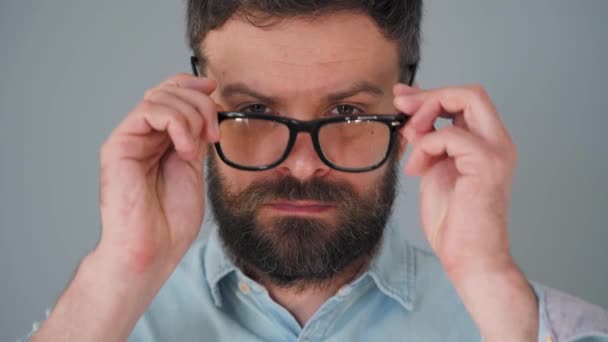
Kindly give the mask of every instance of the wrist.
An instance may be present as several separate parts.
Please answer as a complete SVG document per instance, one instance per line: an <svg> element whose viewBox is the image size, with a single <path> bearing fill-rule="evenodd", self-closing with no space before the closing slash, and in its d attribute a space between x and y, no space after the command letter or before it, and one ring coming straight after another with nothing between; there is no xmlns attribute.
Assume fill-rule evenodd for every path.
<svg viewBox="0 0 608 342"><path fill-rule="evenodd" d="M149 274L130 274L126 273L102 255L94 251L82 260L70 285L61 296L51 314L32 339L41 341L54 340L111 341L126 340L132 329L151 301L159 286L149 281L151 278Z"/></svg>
<svg viewBox="0 0 608 342"><path fill-rule="evenodd" d="M134 278L154 278L158 277L162 278L166 274L170 274L173 269L178 263L179 259L171 257L168 252L166 246L158 246L158 244L146 242L135 244L130 243L128 244L102 238L97 246L87 257L91 265L102 268L107 272L120 279L124 278L130 281L135 280Z"/></svg>
<svg viewBox="0 0 608 342"><path fill-rule="evenodd" d="M509 262L503 261L497 264L486 264L480 263L471 267L464 267L452 273L451 279L465 306L476 323L485 341L531 341L536 340L538 333L538 302L531 286L525 276L513 261Z"/></svg>

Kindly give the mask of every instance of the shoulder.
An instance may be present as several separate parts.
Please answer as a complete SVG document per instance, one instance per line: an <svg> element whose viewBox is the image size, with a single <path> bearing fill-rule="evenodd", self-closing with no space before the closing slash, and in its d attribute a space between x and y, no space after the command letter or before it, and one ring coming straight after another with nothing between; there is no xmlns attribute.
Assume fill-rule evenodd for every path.
<svg viewBox="0 0 608 342"><path fill-rule="evenodd" d="M608 341L608 312L600 307L589 303L581 299L561 291L533 282L534 289L539 299L539 310L541 322L544 326L545 330L558 341L575 341L584 340L588 338L596 341L600 338L602 339L598 341Z"/></svg>

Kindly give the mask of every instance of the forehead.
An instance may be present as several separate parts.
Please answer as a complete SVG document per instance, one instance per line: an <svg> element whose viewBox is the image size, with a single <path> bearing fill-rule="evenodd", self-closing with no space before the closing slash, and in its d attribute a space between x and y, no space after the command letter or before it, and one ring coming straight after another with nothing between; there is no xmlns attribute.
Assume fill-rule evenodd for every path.
<svg viewBox="0 0 608 342"><path fill-rule="evenodd" d="M340 12L312 18L290 18L277 21L266 27L257 27L246 20L238 17L229 20L220 29L212 31L206 37L203 48L207 61L207 73L221 83L244 82L261 87L268 91L296 92L325 91L363 80L390 87L398 78L397 44L384 37L371 18L366 15L350 12Z"/></svg>

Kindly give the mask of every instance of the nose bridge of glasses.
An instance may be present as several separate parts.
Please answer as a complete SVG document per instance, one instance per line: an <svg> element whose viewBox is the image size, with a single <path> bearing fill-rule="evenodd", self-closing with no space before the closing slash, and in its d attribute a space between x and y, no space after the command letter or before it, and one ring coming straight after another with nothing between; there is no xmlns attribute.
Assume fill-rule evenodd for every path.
<svg viewBox="0 0 608 342"><path fill-rule="evenodd" d="M321 157L318 147L318 142L315 142L316 136L315 130L316 126L313 122L306 122L302 121L295 125L289 124L291 130L292 140L286 149L284 158L279 166L280 170L288 172L293 176L299 179L306 179L314 175L320 175L324 174L329 170L330 166L325 163ZM308 134L300 135L299 132L310 133Z"/></svg>
<svg viewBox="0 0 608 342"><path fill-rule="evenodd" d="M309 133L312 137L314 132L319 125L319 120L308 121L293 119L289 119L288 124L289 127L292 131L294 135L294 140L298 136L300 132L304 132Z"/></svg>

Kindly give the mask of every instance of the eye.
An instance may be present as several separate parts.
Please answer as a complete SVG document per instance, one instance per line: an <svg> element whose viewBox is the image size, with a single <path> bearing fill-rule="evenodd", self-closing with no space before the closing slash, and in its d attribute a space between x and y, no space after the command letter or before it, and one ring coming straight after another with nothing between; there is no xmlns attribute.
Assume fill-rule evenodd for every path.
<svg viewBox="0 0 608 342"><path fill-rule="evenodd" d="M330 112L331 115L346 115L344 116L353 115L357 115L362 114L365 112L354 106L346 104L340 104L333 108Z"/></svg>
<svg viewBox="0 0 608 342"><path fill-rule="evenodd" d="M265 105L261 104L257 103L259 104L255 104L249 105L240 109L239 111L245 113L257 113L272 114L273 112L270 108Z"/></svg>

